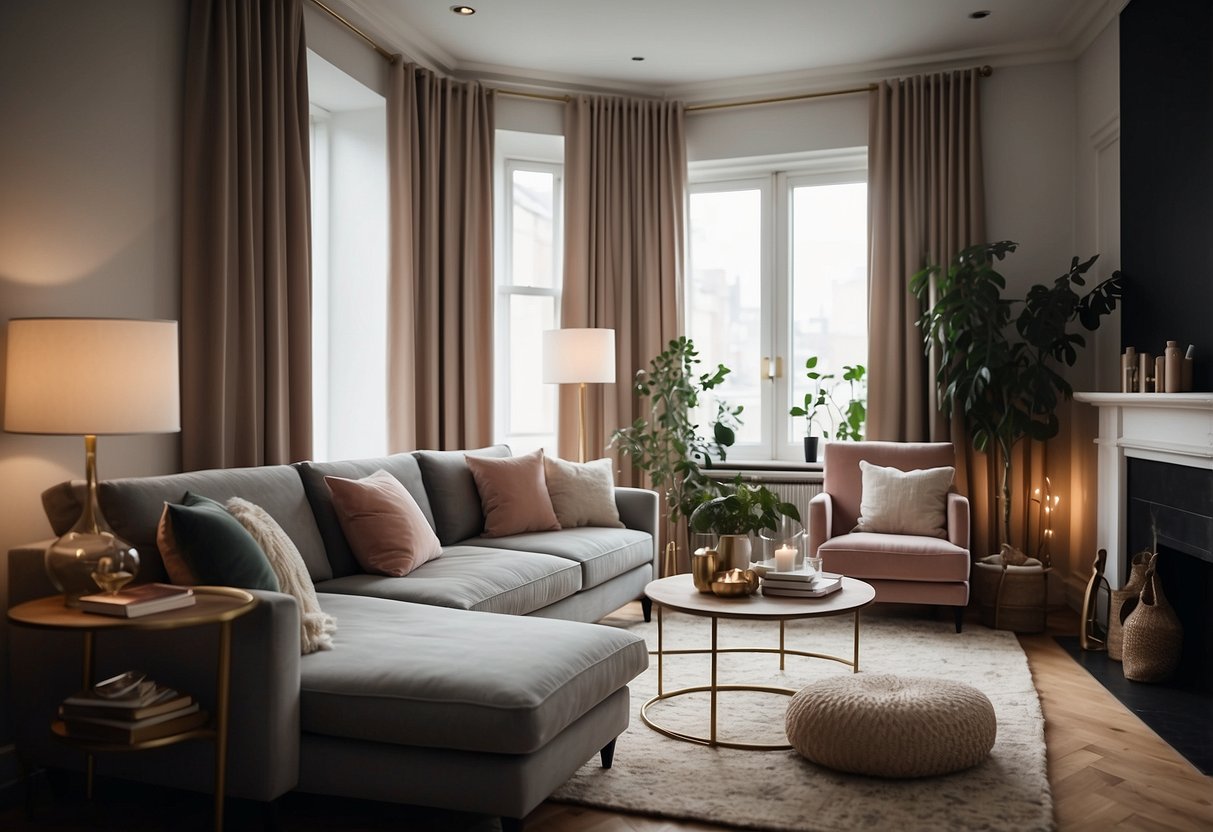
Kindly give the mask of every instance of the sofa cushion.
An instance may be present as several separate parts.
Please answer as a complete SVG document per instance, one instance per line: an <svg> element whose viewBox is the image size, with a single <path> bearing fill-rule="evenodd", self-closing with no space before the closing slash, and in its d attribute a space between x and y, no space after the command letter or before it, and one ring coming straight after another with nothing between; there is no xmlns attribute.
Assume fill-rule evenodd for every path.
<svg viewBox="0 0 1213 832"><path fill-rule="evenodd" d="M331 492L324 480L324 476L335 476L350 479L358 479L383 469L398 479L416 502L431 527L435 528L434 517L417 460L411 452L383 457L323 463L303 462L295 464L327 553L331 569L329 577L340 577L362 572L342 529L332 502Z"/></svg>
<svg viewBox="0 0 1213 832"><path fill-rule="evenodd" d="M480 498L471 472L466 463L466 455L496 458L510 457L510 448L505 445L496 445L472 451L418 451L416 455L435 520L435 529L442 544L448 546L481 534L484 528L484 518Z"/></svg>
<svg viewBox="0 0 1213 832"><path fill-rule="evenodd" d="M945 540L919 535L895 535L857 532L832 538L819 546L819 554L823 559L823 568L827 571L840 573L851 577L914 581L967 581L969 576L969 555L967 551Z"/></svg>
<svg viewBox="0 0 1213 832"><path fill-rule="evenodd" d="M592 624L461 611L375 599L320 595L322 606L341 621L334 650L302 658L300 717L303 732L384 743L507 754L528 754L542 747L572 723L648 667L647 648L642 640L624 630Z"/></svg>
<svg viewBox="0 0 1213 832"><path fill-rule="evenodd" d="M99 483L99 501L105 517L117 535L138 548L141 560L140 580L164 580L166 576L156 544L157 528L165 502L179 501L186 490L222 502L233 497L245 497L263 507L281 526L298 548L314 581L321 581L333 577L322 539L298 474L292 466L279 465L193 472L160 476L104 480ZM86 496L84 482L77 481L53 486L42 494L44 508L56 535L64 534L79 519Z"/></svg>
<svg viewBox="0 0 1213 832"><path fill-rule="evenodd" d="M494 538L528 532L555 530L560 528L546 485L543 449L522 455L500 459L467 456L466 461L475 482L484 515L484 536Z"/></svg>
<svg viewBox="0 0 1213 832"><path fill-rule="evenodd" d="M569 560L532 552L517 552L459 545L444 548L442 557L429 561L406 576L397 578L361 574L348 576L316 584L317 592L367 596L461 609L525 615L576 593L582 587L580 567Z"/></svg>
<svg viewBox="0 0 1213 832"><path fill-rule="evenodd" d="M222 503L186 491L181 504L166 502L157 538L163 558L179 562L178 570L185 568L190 579L184 583L274 591L280 591L279 582L259 544L237 519L227 512ZM179 573L173 580L186 576Z"/></svg>
<svg viewBox="0 0 1213 832"><path fill-rule="evenodd" d="M602 584L639 566L653 563L653 539L648 533L627 529L615 529L596 527L582 527L555 531L521 534L503 538L471 538L465 545L494 547L516 551L538 552L571 560L580 564L582 571L581 589L586 589Z"/></svg>
<svg viewBox="0 0 1213 832"><path fill-rule="evenodd" d="M333 504L346 537L362 569L369 573L400 577L406 575L425 562L441 555L441 546L433 530L413 498L400 482L387 471L381 469L361 480L327 475L324 480L332 492Z"/></svg>
<svg viewBox="0 0 1213 832"><path fill-rule="evenodd" d="M589 526L621 528L625 525L620 520L614 493L613 460L605 458L582 464L556 458L544 457L544 466L548 492L559 523L562 528Z"/></svg>

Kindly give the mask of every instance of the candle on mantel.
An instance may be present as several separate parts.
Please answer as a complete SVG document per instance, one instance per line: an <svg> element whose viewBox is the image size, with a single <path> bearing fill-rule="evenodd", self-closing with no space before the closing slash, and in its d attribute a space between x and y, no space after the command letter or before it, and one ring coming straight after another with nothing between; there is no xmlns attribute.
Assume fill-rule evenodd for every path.
<svg viewBox="0 0 1213 832"><path fill-rule="evenodd" d="M794 570L796 549L786 545L776 549L775 553L776 567L776 571L781 572L790 572Z"/></svg>

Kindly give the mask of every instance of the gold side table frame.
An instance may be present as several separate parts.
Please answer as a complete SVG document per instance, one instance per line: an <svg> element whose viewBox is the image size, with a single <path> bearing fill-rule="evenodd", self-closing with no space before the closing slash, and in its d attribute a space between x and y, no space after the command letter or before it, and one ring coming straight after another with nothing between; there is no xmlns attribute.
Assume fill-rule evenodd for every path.
<svg viewBox="0 0 1213 832"><path fill-rule="evenodd" d="M679 575L649 583L645 593L657 606L657 693L641 706L641 719L649 728L672 739L706 746L756 751L788 750L793 746L785 743L747 743L723 740L718 737L718 694L723 691L743 691L792 696L797 690L782 687L739 684L720 684L718 680L718 661L720 653L755 653L778 654L780 670L785 670L788 655L838 662L859 673L860 633L860 612L873 602L875 594L869 584L845 577L843 589L833 595L815 599L777 598L762 596L734 599L721 599L697 593L689 575ZM851 658L787 648L786 625L788 620L842 615L852 613L854 620ZM703 736L672 730L656 722L647 712L658 702L701 692L710 693L709 736ZM721 618L779 621L779 648L747 647L719 648L718 625ZM711 647L667 650L664 646L663 613L666 608L710 619ZM667 655L709 654L711 658L710 684L679 688L668 692L664 688L664 659Z"/></svg>
<svg viewBox="0 0 1213 832"><path fill-rule="evenodd" d="M16 625L39 629L81 632L83 639L82 684L85 690L93 685L96 634L103 631L169 630L208 625L219 625L219 639L215 688L215 712L211 723L203 727L133 744L83 740L68 736L65 724L60 720L53 721L51 729L56 736L84 752L86 764L86 797L91 800L93 795L94 755L98 753L127 752L162 747L196 739L210 739L215 743L214 829L218 832L223 828L230 690L231 622L252 610L259 601L247 591L228 587L193 587L196 603L191 606L135 618L126 618L87 613L77 608L65 607L62 596L50 596L18 605L8 610L8 618Z"/></svg>

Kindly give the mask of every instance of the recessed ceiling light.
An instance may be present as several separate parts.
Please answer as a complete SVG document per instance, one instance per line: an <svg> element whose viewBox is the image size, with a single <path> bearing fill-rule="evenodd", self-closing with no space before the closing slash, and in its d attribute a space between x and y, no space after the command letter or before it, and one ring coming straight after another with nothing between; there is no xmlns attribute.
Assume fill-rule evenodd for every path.
<svg viewBox="0 0 1213 832"><path fill-rule="evenodd" d="M642 56L634 56L630 59L633 61L638 62L644 61L646 59Z"/></svg>
<svg viewBox="0 0 1213 832"><path fill-rule="evenodd" d="M983 19L991 15L991 12L988 10L978 10L969 14L970 19Z"/></svg>
<svg viewBox="0 0 1213 832"><path fill-rule="evenodd" d="M456 15L465 16L470 16L475 14L476 10L470 6L462 5L454 5L450 7L450 11Z"/></svg>

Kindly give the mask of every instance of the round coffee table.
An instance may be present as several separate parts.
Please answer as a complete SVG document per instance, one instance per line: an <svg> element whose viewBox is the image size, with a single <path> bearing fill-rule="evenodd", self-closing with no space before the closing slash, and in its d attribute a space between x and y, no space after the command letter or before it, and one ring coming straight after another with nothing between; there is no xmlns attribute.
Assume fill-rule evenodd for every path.
<svg viewBox="0 0 1213 832"><path fill-rule="evenodd" d="M653 730L673 739L704 745L749 750L784 750L792 748L791 744L752 744L720 740L717 736L717 698L720 691L752 691L793 696L797 690L771 686L719 684L717 676L718 654L731 652L779 653L780 669L784 669L786 655L792 655L836 661L859 672L860 610L875 601L875 589L861 580L844 577L842 589L821 598L770 597L760 594L737 598L723 598L698 592L689 573L652 581L645 587L645 594L657 607L658 642L657 647L657 693L641 707L641 720ZM842 615L847 613L854 614L853 650L851 659L819 653L788 649L785 643L785 624L790 620ZM661 726L648 716L649 707L660 701L699 692L710 692L710 735L706 737L675 731ZM718 621L723 618L780 622L779 648L718 648ZM662 613L665 608L711 620L711 645L709 649L664 650ZM711 656L711 684L664 691L663 686L663 662L666 655L705 653Z"/></svg>

